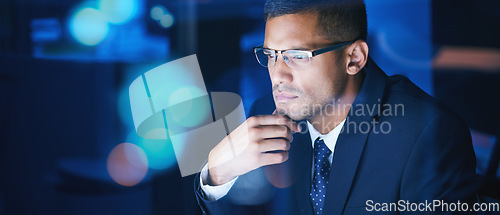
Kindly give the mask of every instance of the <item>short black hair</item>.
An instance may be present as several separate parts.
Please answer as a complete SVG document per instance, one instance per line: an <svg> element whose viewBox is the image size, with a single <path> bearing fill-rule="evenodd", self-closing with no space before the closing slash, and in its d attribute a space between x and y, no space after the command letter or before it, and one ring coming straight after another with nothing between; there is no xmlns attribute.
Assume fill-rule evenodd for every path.
<svg viewBox="0 0 500 215"><path fill-rule="evenodd" d="M304 13L317 15L318 23L318 27L327 38L334 42L343 42L357 40L362 40L366 41L367 33L367 20L366 7L363 0L268 0L265 5L264 12L265 19L268 20L272 18L290 14L297 14Z"/></svg>

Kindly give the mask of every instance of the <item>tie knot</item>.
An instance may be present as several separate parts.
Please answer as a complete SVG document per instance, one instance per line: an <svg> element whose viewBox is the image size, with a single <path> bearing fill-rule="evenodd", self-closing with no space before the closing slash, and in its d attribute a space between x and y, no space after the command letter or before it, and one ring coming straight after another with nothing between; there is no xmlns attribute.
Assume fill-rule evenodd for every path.
<svg viewBox="0 0 500 215"><path fill-rule="evenodd" d="M327 156L330 155L331 151L326 145L324 142L324 140L319 137L315 140L314 146L314 150L316 155L323 155Z"/></svg>

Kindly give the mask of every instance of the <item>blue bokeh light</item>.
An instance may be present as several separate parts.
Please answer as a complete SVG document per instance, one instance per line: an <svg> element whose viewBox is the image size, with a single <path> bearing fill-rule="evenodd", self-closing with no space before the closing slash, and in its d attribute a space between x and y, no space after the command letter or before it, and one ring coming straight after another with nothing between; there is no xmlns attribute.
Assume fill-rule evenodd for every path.
<svg viewBox="0 0 500 215"><path fill-rule="evenodd" d="M71 18L69 27L71 35L79 42L85 45L90 46L94 46L100 43L105 39L108 34L109 30L109 26L105 16L101 11L89 7L85 7L76 11Z"/></svg>
<svg viewBox="0 0 500 215"><path fill-rule="evenodd" d="M186 127L192 127L201 125L205 120L206 122L207 117L211 117L210 104L207 96L207 100L199 100L198 99L196 103L193 99L182 102L186 98L196 98L196 96L204 93L202 90L194 86L185 86L187 87L182 87L174 91L170 96L168 102L170 107L180 103L182 108L166 109L171 119L175 120L175 123L181 126ZM174 111L172 112L168 112L169 111Z"/></svg>
<svg viewBox="0 0 500 215"><path fill-rule="evenodd" d="M123 24L131 20L137 13L138 4L137 0L99 0L99 9L106 17L108 22L115 24Z"/></svg>
<svg viewBox="0 0 500 215"><path fill-rule="evenodd" d="M133 128L134 126L133 119L132 119L130 103L129 96L129 92L127 88L126 88L119 90L117 101L117 111L119 118L123 124L127 126L128 127Z"/></svg>
<svg viewBox="0 0 500 215"><path fill-rule="evenodd" d="M135 143L143 149L146 155L149 162L149 168L157 170L165 170L169 169L177 164L176 157L174 152L173 147L169 139L148 139L139 137L135 131L131 131L127 138L127 142L131 142Z"/></svg>
<svg viewBox="0 0 500 215"><path fill-rule="evenodd" d="M169 13L167 13L163 15L160 20L160 25L165 28L168 28L172 26L174 22L174 17Z"/></svg>
<svg viewBox="0 0 500 215"><path fill-rule="evenodd" d="M158 170L162 170L167 169L177 164L177 163L174 151L170 141L164 140L158 140L144 139L142 143L143 147L147 154L148 158L150 161L150 168Z"/></svg>
<svg viewBox="0 0 500 215"><path fill-rule="evenodd" d="M165 7L161 6L162 5L159 5L155 6L151 9L150 14L151 18L154 20L159 21L166 12L166 11Z"/></svg>

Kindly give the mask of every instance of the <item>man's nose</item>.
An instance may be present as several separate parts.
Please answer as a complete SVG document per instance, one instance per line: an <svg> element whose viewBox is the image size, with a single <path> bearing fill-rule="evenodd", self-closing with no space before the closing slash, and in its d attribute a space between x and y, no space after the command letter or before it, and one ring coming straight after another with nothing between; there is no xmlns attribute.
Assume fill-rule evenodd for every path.
<svg viewBox="0 0 500 215"><path fill-rule="evenodd" d="M270 76L271 80L273 84L290 83L293 81L293 76L291 68L286 64L285 60L282 55L277 55L277 59L276 64L272 67L269 68Z"/></svg>

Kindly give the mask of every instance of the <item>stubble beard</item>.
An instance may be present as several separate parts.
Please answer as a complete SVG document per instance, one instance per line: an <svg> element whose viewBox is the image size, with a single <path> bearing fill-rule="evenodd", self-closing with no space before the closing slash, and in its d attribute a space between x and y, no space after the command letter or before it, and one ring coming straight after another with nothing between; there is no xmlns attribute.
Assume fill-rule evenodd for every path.
<svg viewBox="0 0 500 215"><path fill-rule="evenodd" d="M291 119L295 121L307 120L313 117L319 113L320 113L323 108L326 104L316 103L310 103L302 101L297 101L296 103L290 104L285 107L281 106L280 108L279 104L276 104L277 108L277 110L276 108L277 114L284 115L288 116Z"/></svg>

